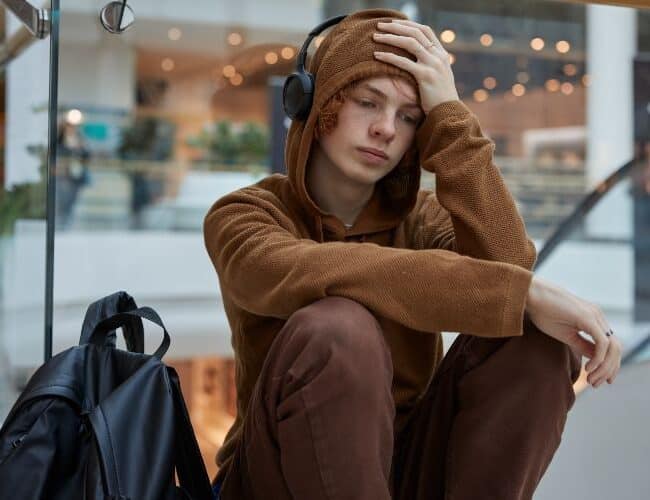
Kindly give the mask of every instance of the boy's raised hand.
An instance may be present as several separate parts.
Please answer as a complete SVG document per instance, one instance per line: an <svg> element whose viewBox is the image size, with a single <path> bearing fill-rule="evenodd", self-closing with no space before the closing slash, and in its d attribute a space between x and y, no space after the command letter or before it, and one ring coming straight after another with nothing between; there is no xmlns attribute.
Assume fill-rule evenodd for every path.
<svg viewBox="0 0 650 500"><path fill-rule="evenodd" d="M411 53L416 57L416 61L390 52L377 51L374 55L377 59L394 65L412 74L418 83L421 107L426 114L437 105L445 102L459 99L451 66L450 57L430 27L408 20L395 20L391 22L381 22L377 24L378 32L373 35L375 41L399 47Z"/></svg>

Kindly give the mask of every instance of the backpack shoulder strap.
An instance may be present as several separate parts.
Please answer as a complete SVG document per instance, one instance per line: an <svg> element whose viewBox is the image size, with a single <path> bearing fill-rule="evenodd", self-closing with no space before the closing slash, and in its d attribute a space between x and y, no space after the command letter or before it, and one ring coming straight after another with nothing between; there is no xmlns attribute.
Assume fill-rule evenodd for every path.
<svg viewBox="0 0 650 500"><path fill-rule="evenodd" d="M167 367L170 378L175 407L176 421L176 465L180 486L190 494L192 499L201 500L213 500L212 489L196 438L182 394L177 373L173 368Z"/></svg>

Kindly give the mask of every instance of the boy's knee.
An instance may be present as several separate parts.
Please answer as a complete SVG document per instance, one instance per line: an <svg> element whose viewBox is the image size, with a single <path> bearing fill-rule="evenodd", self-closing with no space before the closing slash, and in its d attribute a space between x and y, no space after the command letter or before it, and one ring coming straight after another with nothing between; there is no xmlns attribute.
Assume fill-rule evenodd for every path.
<svg viewBox="0 0 650 500"><path fill-rule="evenodd" d="M342 378L347 374L355 379L376 380L378 373L385 374L388 370L392 378L392 361L389 349L380 326L375 317L362 305L352 300L341 297L329 297L315 302L295 312L287 322L291 322L292 340L304 346L312 360L318 359L338 365Z"/></svg>
<svg viewBox="0 0 650 500"><path fill-rule="evenodd" d="M560 403L564 401L567 406L571 407L575 399L573 384L577 379L580 372L581 360L579 355L575 354L569 346L545 334L531 323L527 323L524 329L524 336L519 339L522 343L529 345L521 352L521 361L524 378L531 384L531 396L547 400L547 403L554 402ZM563 394L567 398L562 398Z"/></svg>

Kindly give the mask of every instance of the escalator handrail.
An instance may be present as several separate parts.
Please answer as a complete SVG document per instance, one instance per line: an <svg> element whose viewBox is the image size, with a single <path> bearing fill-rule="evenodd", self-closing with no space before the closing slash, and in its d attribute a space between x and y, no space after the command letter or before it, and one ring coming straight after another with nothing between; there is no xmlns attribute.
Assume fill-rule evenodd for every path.
<svg viewBox="0 0 650 500"><path fill-rule="evenodd" d="M546 240L542 248L538 253L537 260L534 266L536 270L543 263L559 244L563 242L567 236L582 219L592 210L594 206L618 184L627 177L629 176L634 167L640 163L641 158L636 158L629 161L620 167L599 184L588 194L583 198L570 215L563 220Z"/></svg>
<svg viewBox="0 0 650 500"><path fill-rule="evenodd" d="M627 162L611 174L586 196L582 200L568 217L562 221L545 242L537 257L535 268L539 267L557 247L558 245L562 243L578 223L592 210L594 206L616 186L623 180L628 177L635 167L640 164L641 158L636 158ZM650 332L648 332L643 339L639 341L626 352L621 361L621 366L631 363L638 354L650 346Z"/></svg>

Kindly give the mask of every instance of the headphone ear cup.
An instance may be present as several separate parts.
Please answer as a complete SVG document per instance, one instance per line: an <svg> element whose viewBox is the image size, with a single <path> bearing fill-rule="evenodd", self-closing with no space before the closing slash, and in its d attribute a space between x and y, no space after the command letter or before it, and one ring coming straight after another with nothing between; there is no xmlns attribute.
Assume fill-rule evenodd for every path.
<svg viewBox="0 0 650 500"><path fill-rule="evenodd" d="M283 105L285 112L291 119L304 120L308 117L312 103L314 86L313 75L308 72L294 72L286 78L283 88Z"/></svg>

